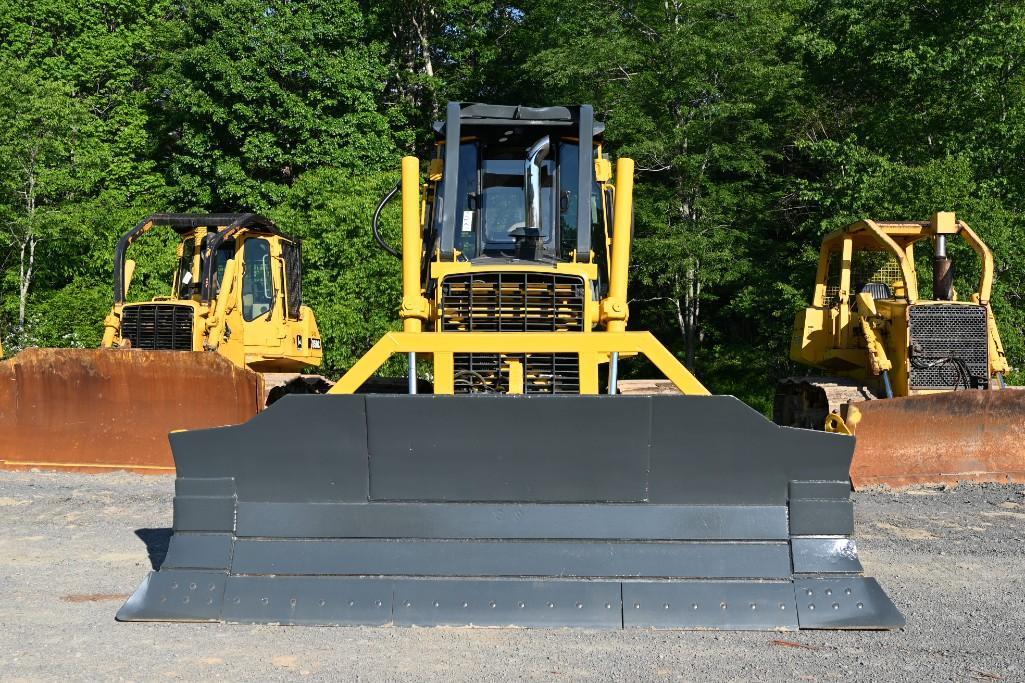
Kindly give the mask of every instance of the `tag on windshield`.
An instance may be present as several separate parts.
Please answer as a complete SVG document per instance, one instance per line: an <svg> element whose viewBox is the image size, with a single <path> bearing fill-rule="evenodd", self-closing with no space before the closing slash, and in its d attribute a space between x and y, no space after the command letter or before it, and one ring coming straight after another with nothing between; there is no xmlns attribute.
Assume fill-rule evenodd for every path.
<svg viewBox="0 0 1025 683"><path fill-rule="evenodd" d="M467 233L472 231L473 227L473 211L464 211L462 217L462 224L461 228L462 232Z"/></svg>
<svg viewBox="0 0 1025 683"><path fill-rule="evenodd" d="M192 275L191 271L186 271L182 278L182 284L187 285L191 283L192 279Z"/></svg>

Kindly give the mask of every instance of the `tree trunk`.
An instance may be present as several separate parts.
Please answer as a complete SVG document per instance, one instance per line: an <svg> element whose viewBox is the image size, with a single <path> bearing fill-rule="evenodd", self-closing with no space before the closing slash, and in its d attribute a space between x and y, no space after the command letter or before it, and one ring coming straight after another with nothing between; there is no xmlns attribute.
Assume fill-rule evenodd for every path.
<svg viewBox="0 0 1025 683"><path fill-rule="evenodd" d="M698 329L700 306L700 295L701 285L699 275L699 263L695 258L688 266L685 277L684 306L685 365L690 370L694 372L697 341L699 336Z"/></svg>
<svg viewBox="0 0 1025 683"><path fill-rule="evenodd" d="M33 275L35 251L38 240L36 236L30 233L21 244L20 257L19 286L19 308L18 325L19 331L24 331L26 317L27 301Z"/></svg>
<svg viewBox="0 0 1025 683"><path fill-rule="evenodd" d="M35 173L37 154L34 148L29 156L25 189L23 193L27 219L27 228L20 237L19 301L18 330L23 333L25 327L27 302L33 275L34 267L35 249L39 239L35 231L36 197L35 193L36 179Z"/></svg>

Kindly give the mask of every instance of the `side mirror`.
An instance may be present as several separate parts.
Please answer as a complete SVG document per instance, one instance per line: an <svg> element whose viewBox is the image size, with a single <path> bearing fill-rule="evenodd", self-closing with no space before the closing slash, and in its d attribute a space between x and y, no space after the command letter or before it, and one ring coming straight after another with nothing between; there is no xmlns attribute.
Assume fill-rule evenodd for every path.
<svg viewBox="0 0 1025 683"><path fill-rule="evenodd" d="M132 281L136 267L136 262L131 259L125 260L124 273L124 291L126 298Z"/></svg>

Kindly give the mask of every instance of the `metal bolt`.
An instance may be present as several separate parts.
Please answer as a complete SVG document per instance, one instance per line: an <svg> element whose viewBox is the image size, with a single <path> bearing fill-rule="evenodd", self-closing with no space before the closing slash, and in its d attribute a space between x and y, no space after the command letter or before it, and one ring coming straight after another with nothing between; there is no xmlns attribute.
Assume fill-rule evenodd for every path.
<svg viewBox="0 0 1025 683"><path fill-rule="evenodd" d="M212 605L213 603L213 599L211 598L207 598L206 602L208 605Z"/></svg>
<svg viewBox="0 0 1025 683"><path fill-rule="evenodd" d="M214 591L216 587L214 583L210 583L208 587L209 592L210 591Z"/></svg>
<svg viewBox="0 0 1025 683"><path fill-rule="evenodd" d="M468 608L469 607L469 603L464 601L462 604L463 609L464 608Z"/></svg>
<svg viewBox="0 0 1025 683"><path fill-rule="evenodd" d="M177 582L173 582L169 585L172 590L176 590L178 588L178 584Z"/></svg>
<svg viewBox="0 0 1025 683"><path fill-rule="evenodd" d="M755 603L751 603L750 605L750 609L752 610L756 610L757 609L757 605Z"/></svg>
<svg viewBox="0 0 1025 683"><path fill-rule="evenodd" d="M786 609L786 605L784 603L780 603L779 606L780 610L784 610Z"/></svg>
<svg viewBox="0 0 1025 683"><path fill-rule="evenodd" d="M489 603L490 608L494 609L495 608L497 607L496 602L493 601Z"/></svg>
<svg viewBox="0 0 1025 683"><path fill-rule="evenodd" d="M699 605L697 603L693 603L692 605L692 609L694 610L698 610L699 609Z"/></svg>
<svg viewBox="0 0 1025 683"><path fill-rule="evenodd" d="M382 602L381 600L377 600L375 604L376 604L377 607L381 607L383 603Z"/></svg>
<svg viewBox="0 0 1025 683"><path fill-rule="evenodd" d="M190 598L189 596L185 596L183 599L183 603L187 604L190 602Z"/></svg>
<svg viewBox="0 0 1025 683"><path fill-rule="evenodd" d="M860 602L856 604L857 609L863 609L864 605Z"/></svg>
<svg viewBox="0 0 1025 683"><path fill-rule="evenodd" d="M241 600L240 597L235 597L232 601L236 604L240 604Z"/></svg>
<svg viewBox="0 0 1025 683"><path fill-rule="evenodd" d="M319 602L319 606L323 607L326 606L326 601L324 600L320 600Z"/></svg>
<svg viewBox="0 0 1025 683"><path fill-rule="evenodd" d="M813 591L810 589L806 589L806 595L810 596L813 595Z"/></svg>
<svg viewBox="0 0 1025 683"><path fill-rule="evenodd" d="M638 603L634 603L634 607L635 609L639 609L640 608L640 604Z"/></svg>
<svg viewBox="0 0 1025 683"><path fill-rule="evenodd" d="M812 611L815 609L815 605L813 604L809 604L808 607L808 609Z"/></svg>
<svg viewBox="0 0 1025 683"><path fill-rule="evenodd" d="M269 603L269 599L267 597L263 597L262 599L261 597L261 603L265 605L266 605Z"/></svg>
<svg viewBox="0 0 1025 683"><path fill-rule="evenodd" d="M846 588L844 592L848 596L852 594L852 592L850 588Z"/></svg>
<svg viewBox="0 0 1025 683"><path fill-rule="evenodd" d="M440 607L440 602L438 601L434 601L432 605L436 608Z"/></svg>
<svg viewBox="0 0 1025 683"><path fill-rule="evenodd" d="M606 603L605 605L606 609L611 609L612 607L611 603Z"/></svg>
<svg viewBox="0 0 1025 683"><path fill-rule="evenodd" d="M162 596L160 599L161 604L162 603L166 603L167 599L167 597L166 596Z"/></svg>
<svg viewBox="0 0 1025 683"><path fill-rule="evenodd" d="M289 602L292 607L295 607L297 603L297 599L293 597L294 598L291 598Z"/></svg>
<svg viewBox="0 0 1025 683"><path fill-rule="evenodd" d="M838 603L834 603L833 602L832 607L834 610L838 610L839 609L839 605Z"/></svg>
<svg viewBox="0 0 1025 683"><path fill-rule="evenodd" d="M669 603L665 603L663 608L667 610L670 609L670 605Z"/></svg>
<svg viewBox="0 0 1025 683"><path fill-rule="evenodd" d="M728 607L726 602L721 602L720 604L720 608L724 610Z"/></svg>
<svg viewBox="0 0 1025 683"><path fill-rule="evenodd" d="M578 609L582 609L583 608L583 604L579 602L575 604Z"/></svg>
<svg viewBox="0 0 1025 683"><path fill-rule="evenodd" d="M411 602L409 601L405 601L403 605L407 608L411 607Z"/></svg>
<svg viewBox="0 0 1025 683"><path fill-rule="evenodd" d="M553 608L555 607L555 603L553 602L549 602L548 605L549 608Z"/></svg>
<svg viewBox="0 0 1025 683"><path fill-rule="evenodd" d="M348 606L351 607L355 606L355 601L351 600L348 602Z"/></svg>
<svg viewBox="0 0 1025 683"><path fill-rule="evenodd" d="M189 584L189 590L194 590L197 588L197 584L194 582L193 582Z"/></svg>
<svg viewBox="0 0 1025 683"><path fill-rule="evenodd" d="M827 596L831 596L832 594L832 590L827 588L825 591L825 593Z"/></svg>
<svg viewBox="0 0 1025 683"><path fill-rule="evenodd" d="M525 608L525 603L521 601L521 602L518 603L518 607L521 609Z"/></svg>

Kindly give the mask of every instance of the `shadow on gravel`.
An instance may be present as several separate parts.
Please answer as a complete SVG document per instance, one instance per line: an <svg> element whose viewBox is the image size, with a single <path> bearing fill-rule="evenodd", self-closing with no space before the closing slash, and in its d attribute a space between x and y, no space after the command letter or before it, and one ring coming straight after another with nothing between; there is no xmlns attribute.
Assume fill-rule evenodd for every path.
<svg viewBox="0 0 1025 683"><path fill-rule="evenodd" d="M167 551L172 532L172 528L142 528L135 531L136 535L145 543L151 565L154 570L159 570L166 556Z"/></svg>

